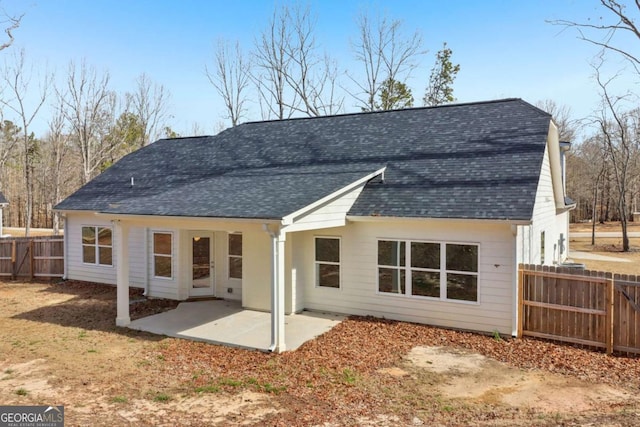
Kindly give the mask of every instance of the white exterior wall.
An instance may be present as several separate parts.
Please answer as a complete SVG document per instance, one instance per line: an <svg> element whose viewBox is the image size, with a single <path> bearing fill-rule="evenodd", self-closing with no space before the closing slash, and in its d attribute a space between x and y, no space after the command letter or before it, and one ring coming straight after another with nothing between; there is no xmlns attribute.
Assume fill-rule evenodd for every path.
<svg viewBox="0 0 640 427"><path fill-rule="evenodd" d="M560 263L566 259L568 251L568 212L556 214L556 208L549 157L547 148L545 152L539 181L537 189L531 226L518 226L518 263L541 264L541 233L545 231L544 265L552 265ZM560 254L560 239L562 233L564 244L564 251Z"/></svg>
<svg viewBox="0 0 640 427"><path fill-rule="evenodd" d="M243 233L243 289L238 290L242 296L242 306L249 309L264 311L270 311L271 307L271 237L266 231Z"/></svg>
<svg viewBox="0 0 640 427"><path fill-rule="evenodd" d="M291 218L295 223L287 227L288 232L301 230L318 229L332 227L341 226L346 224L346 215L351 208L362 191L364 187L365 183L344 194L337 196L333 199L326 202L303 214Z"/></svg>
<svg viewBox="0 0 640 427"><path fill-rule="evenodd" d="M345 227L297 233L295 237L293 266L297 280L297 287L302 288L305 308L350 314L365 315L457 328L490 332L497 331L506 334L512 334L513 305L516 279L514 265L516 252L515 241L510 225L475 222L413 220L395 221L354 222ZM425 240L443 242L475 243L479 245L478 303L440 301L396 295L378 294L377 289L377 243L379 239ZM341 289L320 288L315 286L314 267L314 236L335 236L341 238Z"/></svg>
<svg viewBox="0 0 640 427"><path fill-rule="evenodd" d="M67 229L64 237L67 241L67 278L73 280L77 280L116 285L116 262L115 249L117 245L115 233L112 233L113 243L112 266L105 266L82 263L82 226L97 226L114 228L111 222L89 213L67 214ZM132 227L130 231L129 245L130 259L130 287L144 288L145 256L143 245L144 228Z"/></svg>

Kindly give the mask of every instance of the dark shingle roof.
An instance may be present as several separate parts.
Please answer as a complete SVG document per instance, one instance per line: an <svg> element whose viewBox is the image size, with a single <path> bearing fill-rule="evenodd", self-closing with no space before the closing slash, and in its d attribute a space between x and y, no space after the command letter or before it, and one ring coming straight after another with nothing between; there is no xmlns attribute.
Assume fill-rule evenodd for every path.
<svg viewBox="0 0 640 427"><path fill-rule="evenodd" d="M551 116L519 99L489 102L292 120L247 123L225 131L215 136L161 140L127 156L57 206L61 210L84 210L129 214L240 218L281 218L383 167L387 166L384 182L372 180L365 188L351 210L350 215L377 216L530 220Z"/></svg>

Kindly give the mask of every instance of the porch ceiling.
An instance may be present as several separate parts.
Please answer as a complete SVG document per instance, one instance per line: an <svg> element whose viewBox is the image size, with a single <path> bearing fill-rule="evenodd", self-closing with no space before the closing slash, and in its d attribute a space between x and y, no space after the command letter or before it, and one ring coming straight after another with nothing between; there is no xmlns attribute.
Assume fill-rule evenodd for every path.
<svg viewBox="0 0 640 427"><path fill-rule="evenodd" d="M173 310L139 319L131 322L129 328L168 336L263 351L268 351L271 338L271 313L242 309L240 302L220 300L210 300L208 301L184 302ZM287 350L295 350L305 342L314 338L331 329L342 321L344 316L323 313L303 312L304 313L285 316L285 340Z"/></svg>

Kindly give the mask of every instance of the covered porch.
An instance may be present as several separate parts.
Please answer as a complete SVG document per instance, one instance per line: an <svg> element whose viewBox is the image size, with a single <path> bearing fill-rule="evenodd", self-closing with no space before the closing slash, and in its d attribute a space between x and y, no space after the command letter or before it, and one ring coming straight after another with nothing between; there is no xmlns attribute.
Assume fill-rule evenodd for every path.
<svg viewBox="0 0 640 427"><path fill-rule="evenodd" d="M269 351L271 343L271 313L242 309L240 301L214 300L180 303L176 309L132 321L128 326L129 328L173 337L263 351ZM285 340L288 350L295 350L304 343L328 331L341 322L345 317L335 314L303 311L302 313L284 316L285 328Z"/></svg>

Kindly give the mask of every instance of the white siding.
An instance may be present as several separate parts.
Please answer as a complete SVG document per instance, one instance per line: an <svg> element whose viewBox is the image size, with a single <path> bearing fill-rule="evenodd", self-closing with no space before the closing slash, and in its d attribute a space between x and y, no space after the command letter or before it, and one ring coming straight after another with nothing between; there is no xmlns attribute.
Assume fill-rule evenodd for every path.
<svg viewBox="0 0 640 427"><path fill-rule="evenodd" d="M113 227L110 221L102 220L90 214L71 214L67 216L68 226L68 234L64 236L68 241L68 250L66 256L68 260L68 270L67 275L69 279L86 281L116 285L116 257L114 252L112 266L101 266L83 263L82 259L82 226L94 226ZM115 233L113 233L113 245L116 246L115 237Z"/></svg>
<svg viewBox="0 0 640 427"><path fill-rule="evenodd" d="M67 252L67 279L77 280L116 285L116 262L115 249L117 244L114 233L112 234L113 240L113 266L104 266L82 263L82 226L95 226L110 227L113 231L113 226L110 221L99 218L92 214L78 213L69 213L67 217L67 234L65 235ZM144 229L133 226L130 230L129 242L130 264L130 286L144 288L145 255L139 239L144 235Z"/></svg>
<svg viewBox="0 0 640 427"><path fill-rule="evenodd" d="M531 225L518 227L518 262L540 264L542 252L541 243L541 233L545 231L544 265L552 265L562 262L566 259L568 251L568 212L556 214L556 206L549 157L547 148L545 152L536 194ZM563 234L564 253L560 253L560 239Z"/></svg>
<svg viewBox="0 0 640 427"><path fill-rule="evenodd" d="M242 294L242 307L264 311L270 311L271 305L271 236L266 232L262 231L243 234L243 289L235 290L234 291Z"/></svg>
<svg viewBox="0 0 640 427"><path fill-rule="evenodd" d="M322 310L351 314L367 315L465 329L512 334L512 327L515 274L513 267L515 260L515 241L510 225L417 220L400 221L354 222L345 227L326 229L318 233L310 232L296 233L294 249L294 267L296 271L297 286L303 288L305 309ZM475 243L479 244L479 262L478 303L462 303L377 294L377 241L384 238L391 239L424 240ZM315 235L341 236L341 289L327 289L315 287L313 241Z"/></svg>
<svg viewBox="0 0 640 427"><path fill-rule="evenodd" d="M346 224L346 215L353 205L364 187L365 183L346 193L327 202L299 216L293 218L293 224L286 227L288 232L342 226Z"/></svg>

